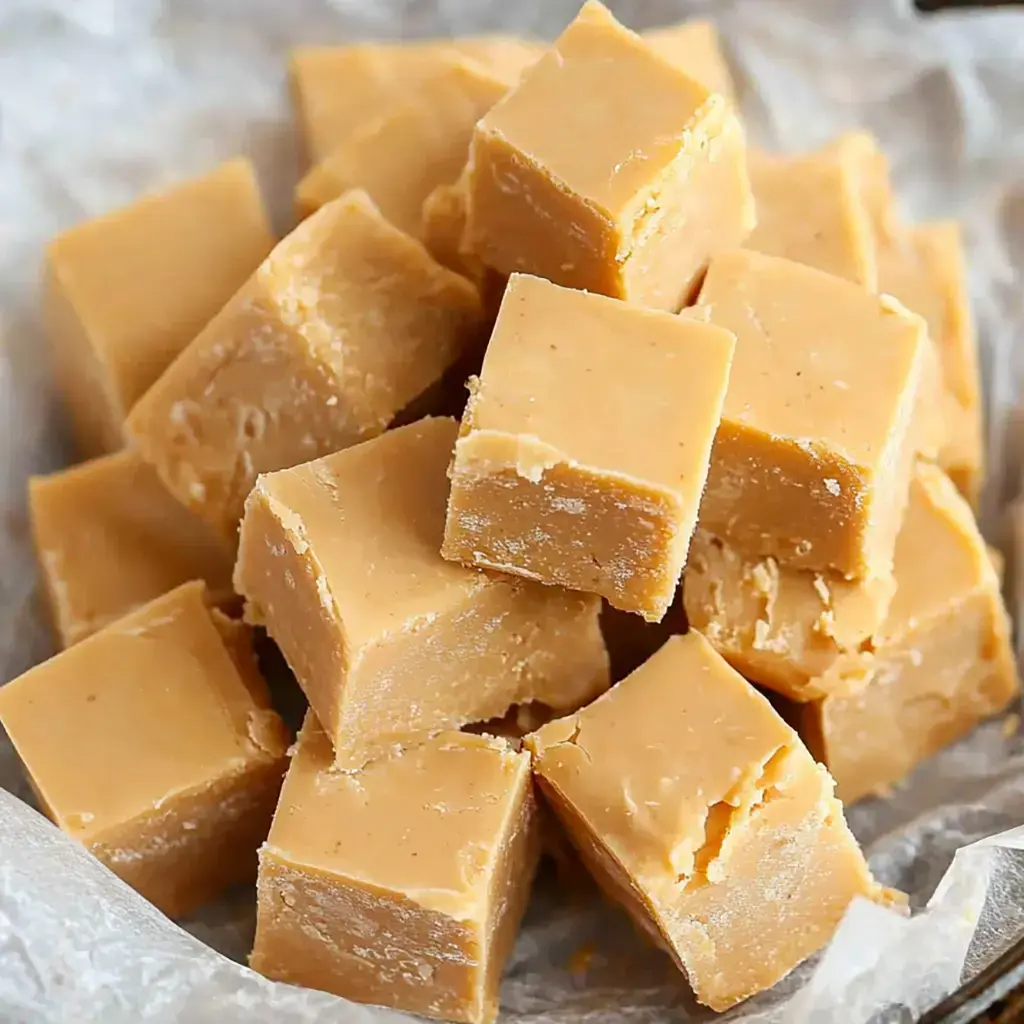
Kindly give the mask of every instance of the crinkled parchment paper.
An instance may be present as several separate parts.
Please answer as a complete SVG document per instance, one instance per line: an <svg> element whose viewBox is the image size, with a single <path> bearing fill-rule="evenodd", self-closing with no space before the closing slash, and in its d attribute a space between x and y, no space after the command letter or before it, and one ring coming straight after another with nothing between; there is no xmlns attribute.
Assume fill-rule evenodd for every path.
<svg viewBox="0 0 1024 1024"><path fill-rule="evenodd" d="M42 244L59 229L242 151L253 155L282 230L298 166L284 83L285 54L292 43L505 30L549 38L573 16L575 0L4 0L0 13L0 680L12 677L50 652L33 594L34 574L23 509L24 477L62 463L62 436L41 353L36 286ZM921 21L896 0L749 0L712 4L620 0L611 6L637 29L696 13L714 14L724 31L754 138L786 148L815 144L848 127L867 125L883 140L910 213L962 217L971 248L973 293L984 349L991 464L984 525L997 540L1003 510L1017 490L1020 460L1011 423L1024 357L1024 13L945 15ZM17 799L28 797L8 742L0 740L0 805L0 1021L7 1022L229 1022L384 1021L398 1016L265 981L239 965L252 938L253 895L241 889L181 931ZM984 840L1024 822L1024 743L996 721L927 765L889 799L856 806L849 814L880 878L909 892L917 915L908 921L869 905L854 905L825 955L769 993L726 1015L728 1020L856 1023L903 1006L919 1012L991 960L1024 932L1024 838L1014 833ZM585 893L569 895L550 882L538 894L502 989L506 1021L697 1021L714 1016L694 1006L684 982L661 954L647 948L618 913Z"/></svg>

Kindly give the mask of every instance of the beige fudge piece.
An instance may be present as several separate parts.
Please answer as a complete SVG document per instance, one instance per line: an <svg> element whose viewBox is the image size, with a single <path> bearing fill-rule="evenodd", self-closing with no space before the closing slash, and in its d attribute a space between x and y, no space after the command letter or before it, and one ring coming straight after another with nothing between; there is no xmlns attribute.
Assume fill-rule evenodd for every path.
<svg viewBox="0 0 1024 1024"><path fill-rule="evenodd" d="M508 83L488 72L486 68L454 54L407 102L363 124L333 149L301 180L296 190L296 207L299 218L306 217L328 201L355 187L366 191L391 223L412 236L421 235L423 203L436 186L454 184L464 168L475 124L507 91Z"/></svg>
<svg viewBox="0 0 1024 1024"><path fill-rule="evenodd" d="M675 311L687 301L713 253L740 243L754 224L742 128L728 103L656 55L639 37L621 26L597 0L590 0L549 51L477 125L469 166L469 205L465 244L502 274L518 271L655 308Z"/></svg>
<svg viewBox="0 0 1024 1024"><path fill-rule="evenodd" d="M953 222L932 222L909 227L880 247L880 286L926 320L937 355L936 408L945 423L937 460L972 505L977 506L984 470L984 456L979 357L967 290L966 270L958 225Z"/></svg>
<svg viewBox="0 0 1024 1024"><path fill-rule="evenodd" d="M885 618L896 586L894 575L863 580L847 580L835 574L782 567L773 557L746 556L723 540L699 528L693 538L683 589L686 615L691 627L700 630L729 663L751 681L799 701L858 690L865 684L867 669L861 653L870 650L873 637Z"/></svg>
<svg viewBox="0 0 1024 1024"><path fill-rule="evenodd" d="M541 45L510 37L484 36L408 43L366 43L346 46L300 47L292 51L289 70L292 100L302 132L308 157L315 164L364 124L401 105L431 85L434 78L448 67L453 58L462 57L477 61L510 86L516 82L523 69L535 61L543 49Z"/></svg>
<svg viewBox="0 0 1024 1024"><path fill-rule="evenodd" d="M539 849L528 756L499 739L448 732L423 745L350 774L333 769L331 744L311 713L301 731L269 836L260 854L257 925L251 966L268 977L439 1019L484 1024L496 1018L501 970L512 948L529 895Z"/></svg>
<svg viewBox="0 0 1024 1024"><path fill-rule="evenodd" d="M771 986L828 941L850 901L857 896L882 898L833 795L833 782L764 698L723 661L699 633L671 639L638 670L580 713L555 721L527 739L540 785L596 879L674 959L687 976L699 1001L720 1011Z"/></svg>
<svg viewBox="0 0 1024 1024"><path fill-rule="evenodd" d="M502 715L512 705L537 700L557 710L571 710L587 702L608 686L607 657L598 627L598 600L485 573L446 561L439 556L448 490L446 471L458 428L451 419L425 419L366 443L306 465L261 477L246 505L235 582L253 618L263 624L280 647L336 749L338 765L351 769L394 748L449 728Z"/></svg>
<svg viewBox="0 0 1024 1024"><path fill-rule="evenodd" d="M678 24L645 32L641 36L654 52L689 76L704 85L709 91L720 93L731 102L735 102L735 87L727 64L722 54L717 30L711 22L700 20L689 20Z"/></svg>
<svg viewBox="0 0 1024 1024"><path fill-rule="evenodd" d="M792 260L850 280L873 291L878 286L873 230L859 180L849 163L828 150L799 157L783 157L748 150L748 166L757 212L757 225L744 244L748 249Z"/></svg>
<svg viewBox="0 0 1024 1024"><path fill-rule="evenodd" d="M696 518L728 379L735 339L726 331L589 293L565 289L538 278L514 274L508 286L481 371L466 409L451 471L452 489L442 552L445 557L563 587L600 594L616 607L660 621L675 594Z"/></svg>
<svg viewBox="0 0 1024 1024"><path fill-rule="evenodd" d="M186 510L167 492L154 471L135 450L128 449L46 477L33 477L28 485L33 537L54 629L62 647L70 646L111 622L188 581L204 579L216 604L230 603L233 597L231 582L233 550L204 523Z"/></svg>
<svg viewBox="0 0 1024 1024"><path fill-rule="evenodd" d="M701 526L749 554L774 556L780 563L861 578L887 576L905 503L915 445L910 429L927 341L923 321L889 297L879 298L852 283L790 261L738 249L712 261L697 308L686 313L733 331L738 342L701 513Z"/></svg>
<svg viewBox="0 0 1024 1024"><path fill-rule="evenodd" d="M40 805L54 822L169 916L185 916L233 882L252 880L256 871L256 851L269 826L284 770L288 738L283 724L273 711L249 644L248 630L208 608L201 583L188 583L0 688L0 719L21 759Z"/></svg>
<svg viewBox="0 0 1024 1024"><path fill-rule="evenodd" d="M1019 687L1010 640L1010 624L1000 596L999 578L966 502L939 468L922 464L915 478L896 560L897 589L888 615L877 635L864 687L849 695L830 697L805 706L800 729L813 752L834 774L841 798L849 803L869 793L884 791L927 757L974 727L978 721L1005 708L1017 695Z"/></svg>
<svg viewBox="0 0 1024 1024"><path fill-rule="evenodd" d="M249 281L171 367L132 412L128 425L139 447L174 495L227 537L234 538L246 498L258 474L301 463L382 433L399 411L437 380L479 341L482 317L478 293L468 281L435 263L420 244L386 222L363 192L351 192L326 205L283 240Z"/></svg>
<svg viewBox="0 0 1024 1024"><path fill-rule="evenodd" d="M56 386L66 404L79 453L85 458L116 450L124 445L124 419L130 408L265 258L273 243L251 164L238 158L210 173L61 233L47 248L44 287L44 312Z"/></svg>

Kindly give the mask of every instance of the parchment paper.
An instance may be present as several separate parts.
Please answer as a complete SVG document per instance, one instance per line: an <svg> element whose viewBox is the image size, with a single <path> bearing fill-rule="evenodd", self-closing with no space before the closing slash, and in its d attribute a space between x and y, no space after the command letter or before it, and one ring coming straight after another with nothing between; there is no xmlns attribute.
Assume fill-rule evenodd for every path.
<svg viewBox="0 0 1024 1024"><path fill-rule="evenodd" d="M285 52L295 43L504 30L550 38L573 16L574 0L0 0L0 615L0 679L9 679L51 652L38 609L24 514L24 477L63 463L59 413L49 391L37 316L37 279L43 243L58 230L241 151L253 156L282 231L298 166L284 87ZM848 127L864 125L876 132L891 155L901 192L914 216L960 216L967 225L975 306L983 346L991 467L983 520L990 537L998 538L1002 512L1018 488L1020 454L1012 424L1024 350L1024 13L952 14L921 21L895 0L738 0L732 3L623 2L610 5L637 30L695 13L714 14L725 34L754 138L783 148L813 145ZM995 721L922 768L889 799L855 806L849 816L879 878L908 892L917 915L909 921L864 903L852 907L829 951L772 991L731 1012L726 1019L763 1022L902 1020L932 1004L1024 933L1024 830L985 840L1024 821L1024 744L1006 724ZM0 791L0 1022L25 1022L382 1022L399 1016L267 982L216 951L243 960L252 938L253 892L239 889L181 931L15 797ZM504 1020L573 1023L705 1020L714 1015L695 1007L681 978L663 955L646 947L621 915L584 890L575 894L549 880L540 886L503 989ZM0 785L28 800L9 742L0 737Z"/></svg>

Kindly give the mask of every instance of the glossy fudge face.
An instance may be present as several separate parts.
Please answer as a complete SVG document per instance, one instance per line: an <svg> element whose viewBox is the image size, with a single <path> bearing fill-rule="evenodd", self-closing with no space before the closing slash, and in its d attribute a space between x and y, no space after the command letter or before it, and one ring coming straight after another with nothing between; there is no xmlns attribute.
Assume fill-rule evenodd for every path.
<svg viewBox="0 0 1024 1024"><path fill-rule="evenodd" d="M687 975L699 1001L721 1011L776 982L827 941L852 898L881 896L832 794L833 783L763 697L725 663L698 633L672 638L640 668L583 711L548 724L527 739L541 787L595 877L674 958Z"/></svg>
<svg viewBox="0 0 1024 1024"><path fill-rule="evenodd" d="M235 538L244 503L259 473L291 466L380 434L400 410L440 378L444 372L479 341L481 309L477 291L467 280L437 265L416 241L389 225L364 193L352 192L328 204L289 235L132 412L130 428L141 450L175 496L229 538Z"/></svg>
<svg viewBox="0 0 1024 1024"><path fill-rule="evenodd" d="M443 552L445 557L576 590L600 594L617 607L658 621L671 603L686 556L727 383L734 341L727 331L594 295L562 288L541 279L515 275L507 289L480 375L465 413L451 473L452 487Z"/></svg>
<svg viewBox="0 0 1024 1024"><path fill-rule="evenodd" d="M187 914L231 883L253 877L256 847L265 835L283 774L288 736L270 703L243 630L207 607L202 585L188 583L11 682L0 690L0 716L44 809L57 825L89 848L105 864L169 915Z"/></svg>
<svg viewBox="0 0 1024 1024"><path fill-rule="evenodd" d="M608 685L607 657L598 625L599 602L594 596L570 593L483 572L444 560L440 554L448 489L446 473L458 428L451 419L425 419L372 441L303 466L261 478L249 500L242 531L235 587L247 598L250 617L264 624L282 649L337 750L338 765L354 768L400 744L414 743L437 731L502 715L513 704L534 700L569 711L591 699Z"/></svg>
<svg viewBox="0 0 1024 1024"><path fill-rule="evenodd" d="M725 100L666 62L636 35L621 27L601 4L590 0L552 47L477 125L469 167L469 209L466 242L487 264L504 273L521 272L671 312L683 305L713 252L740 243L753 225L753 209L746 173L742 130Z"/></svg>
<svg viewBox="0 0 1024 1024"><path fill-rule="evenodd" d="M502 739L447 732L424 744L350 774L334 771L331 743L310 714L301 733L267 843L261 852L254 968L272 978L326 990L360 1002L380 1003L432 1017L483 1024L496 1015L498 982L526 904L539 849L527 753L517 753Z"/></svg>

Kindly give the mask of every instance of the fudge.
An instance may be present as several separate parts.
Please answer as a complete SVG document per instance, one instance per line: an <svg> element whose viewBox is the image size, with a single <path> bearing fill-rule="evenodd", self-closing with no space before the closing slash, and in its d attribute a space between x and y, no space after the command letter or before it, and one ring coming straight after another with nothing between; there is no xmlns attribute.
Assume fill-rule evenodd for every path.
<svg viewBox="0 0 1024 1024"><path fill-rule="evenodd" d="M870 793L882 793L924 759L973 728L983 718L1003 710L1018 694L1019 687L1010 638L1010 624L1001 599L999 577L965 500L939 468L924 463L918 468L896 554L897 588L888 615L876 635L865 685L853 693L826 697L801 708L800 731L814 754L834 774L839 795L847 804Z"/></svg>
<svg viewBox="0 0 1024 1024"><path fill-rule="evenodd" d="M424 202L436 186L453 184L462 172L476 122L506 93L507 83L488 72L486 68L461 57L451 57L408 102L361 125L300 180L296 190L297 214L301 219L351 188L364 188L390 222L409 235L420 235L423 221L422 212Z"/></svg>
<svg viewBox="0 0 1024 1024"><path fill-rule="evenodd" d="M888 576L909 484L916 439L910 430L927 340L923 321L891 298L875 296L850 282L794 262L738 249L717 257L711 264L696 307L683 315L722 326L737 335L736 351L701 511L701 527L751 555L771 555L781 564L863 578Z"/></svg>
<svg viewBox="0 0 1024 1024"><path fill-rule="evenodd" d="M77 226L58 236L47 249L44 279L44 313L56 388L65 402L78 452L84 459L117 450L124 445L124 419L131 407L263 260L274 245L252 168L247 160L236 159L206 175Z"/></svg>
<svg viewBox="0 0 1024 1024"><path fill-rule="evenodd" d="M557 711L575 710L608 686L608 662L598 624L598 599L486 573L443 560L440 555L448 490L446 471L458 429L453 419L426 419L306 465L260 477L246 505L234 582L252 621L264 625L283 652L333 745L339 766L356 769L370 759L443 730L500 716L512 705L537 700Z"/></svg>
<svg viewBox="0 0 1024 1024"><path fill-rule="evenodd" d="M483 1024L495 1020L502 967L513 946L528 898L539 851L528 755L500 739L450 732L349 775L333 769L331 743L311 713L301 731L267 841L260 852L257 923L251 966L267 977L434 1018Z"/></svg>
<svg viewBox="0 0 1024 1024"><path fill-rule="evenodd" d="M659 621L672 601L686 557L724 399L735 340L728 331L590 293L566 289L539 278L513 274L506 291L477 383L473 384L450 471L452 487L442 553L447 558L605 597L613 606Z"/></svg>
<svg viewBox="0 0 1024 1024"><path fill-rule="evenodd" d="M701 1003L721 1011L769 987L828 941L853 897L883 898L846 823L831 780L765 699L719 657L700 634L693 632L670 640L640 668L584 710L547 725L527 739L539 785L597 880L677 962Z"/></svg>
<svg viewBox="0 0 1024 1024"><path fill-rule="evenodd" d="M535 61L543 49L541 45L510 37L482 36L408 43L365 43L345 46L299 47L292 52L289 71L292 100L301 127L307 155L312 163L318 162L363 125L430 88L433 79L447 68L453 58L463 57L478 62L509 86L517 81L523 69Z"/></svg>
<svg viewBox="0 0 1024 1024"><path fill-rule="evenodd" d="M164 483L176 497L230 539L235 537L246 497L258 474L295 465L381 434L397 414L479 342L482 316L478 292L466 279L436 264L419 243L387 223L365 193L354 191L327 204L284 239L252 277L159 380L132 412L128 426L144 457L155 465Z"/></svg>
<svg viewBox="0 0 1024 1024"><path fill-rule="evenodd" d="M622 27L597 0L589 0L554 45L477 124L469 162L466 246L500 273L522 272L654 308L675 311L689 299L712 254L740 243L755 223L741 126L729 103L658 56L640 37Z"/></svg>
<svg viewBox="0 0 1024 1024"><path fill-rule="evenodd" d="M33 537L45 594L56 636L63 648L71 645L136 608L189 581L205 579L213 602L229 605L233 598L232 584L233 550L208 526L181 506L167 491L152 468L132 448L44 477L29 480L29 504Z"/></svg>
<svg viewBox="0 0 1024 1024"><path fill-rule="evenodd" d="M863 687L868 673L872 638L884 620L897 585L895 575L850 581L837 574L782 567L772 556L747 556L723 539L698 528L692 542L683 589L686 616L690 625L701 632L733 667L750 680L797 701L853 692Z"/></svg>
<svg viewBox="0 0 1024 1024"><path fill-rule="evenodd" d="M20 757L41 808L62 829L169 916L185 916L232 883L255 878L258 847L269 827L285 767L288 738L283 723L270 707L267 689L257 670L246 628L209 608L201 582L181 586L0 688L0 719Z"/></svg>
<svg viewBox="0 0 1024 1024"><path fill-rule="evenodd" d="M858 179L849 163L830 151L795 157L784 157L748 150L748 168L757 211L757 224L744 244L748 249L796 261L847 279L874 291L877 285L875 248L871 224Z"/></svg>
<svg viewBox="0 0 1024 1024"><path fill-rule="evenodd" d="M735 102L735 89L730 72L721 51L717 31L711 22L696 19L642 33L642 37L654 52L692 78L700 82L711 92L720 93L731 102Z"/></svg>

